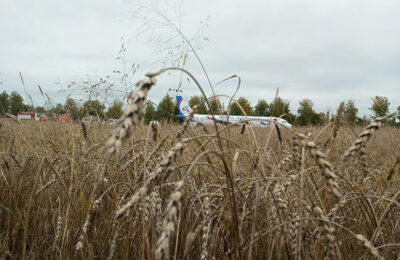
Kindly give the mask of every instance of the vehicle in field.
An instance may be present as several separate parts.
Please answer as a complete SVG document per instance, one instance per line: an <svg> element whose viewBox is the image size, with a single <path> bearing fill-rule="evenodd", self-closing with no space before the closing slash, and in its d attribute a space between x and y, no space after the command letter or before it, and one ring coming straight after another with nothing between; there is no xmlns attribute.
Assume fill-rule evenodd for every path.
<svg viewBox="0 0 400 260"><path fill-rule="evenodd" d="M82 122L100 122L100 118L97 116L86 116L88 117L83 117L82 120Z"/></svg>
<svg viewBox="0 0 400 260"><path fill-rule="evenodd" d="M109 124L113 124L117 123L119 119L108 119L107 122Z"/></svg>
<svg viewBox="0 0 400 260"><path fill-rule="evenodd" d="M57 121L63 123L70 123L72 119L71 118L69 114L59 114L58 117Z"/></svg>
<svg viewBox="0 0 400 260"><path fill-rule="evenodd" d="M48 120L48 117L47 117L41 113L31 112L21 112L17 113L17 119L20 120L29 120L40 121L44 121Z"/></svg>
<svg viewBox="0 0 400 260"><path fill-rule="evenodd" d="M282 125L288 128L292 128L292 125L284 119L277 117L272 117L250 116L241 116L229 115L229 117L226 115L213 115L217 123L227 125L225 124L229 124L241 122L250 124L256 127L267 127L275 125L275 124L279 126ZM213 119L212 115L193 114L193 117L190 124L194 125L200 123L204 125L213 125ZM177 104L179 112L178 118L183 118L187 117L192 110L189 105L184 104L182 96L177 96Z"/></svg>

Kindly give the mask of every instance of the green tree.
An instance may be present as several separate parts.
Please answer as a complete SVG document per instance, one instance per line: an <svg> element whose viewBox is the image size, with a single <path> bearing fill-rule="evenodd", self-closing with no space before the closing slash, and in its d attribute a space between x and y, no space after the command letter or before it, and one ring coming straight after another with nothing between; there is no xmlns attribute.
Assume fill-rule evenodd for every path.
<svg viewBox="0 0 400 260"><path fill-rule="evenodd" d="M18 92L14 91L11 93L10 100L10 113L14 115L17 115L18 112L23 112L24 108L23 98L22 97Z"/></svg>
<svg viewBox="0 0 400 260"><path fill-rule="evenodd" d="M79 119L79 107L75 101L71 98L67 98L67 99L64 105L64 108L67 114L68 113L74 121Z"/></svg>
<svg viewBox="0 0 400 260"><path fill-rule="evenodd" d="M194 112L197 114L207 114L208 112L206 104L204 101L204 97L202 96L198 96L194 95L196 96L192 96L189 101L189 105L192 109L193 108L197 105L200 105L196 108L198 109Z"/></svg>
<svg viewBox="0 0 400 260"><path fill-rule="evenodd" d="M290 110L290 102L289 100L285 100L277 96L269 106L269 111L268 115L270 116L279 117L283 116L289 123L294 123L296 117Z"/></svg>
<svg viewBox="0 0 400 260"><path fill-rule="evenodd" d="M150 121L158 119L157 118L157 114L156 110L154 106L151 102L147 102L147 104L145 108L144 119L145 123L149 123Z"/></svg>
<svg viewBox="0 0 400 260"><path fill-rule="evenodd" d="M266 100L262 99L261 100L260 99L254 109L254 115L257 116L270 116L270 109L268 104Z"/></svg>
<svg viewBox="0 0 400 260"><path fill-rule="evenodd" d="M59 102L56 106L56 109L55 110L56 114L65 114L65 112L64 105L60 103Z"/></svg>
<svg viewBox="0 0 400 260"><path fill-rule="evenodd" d="M64 104L58 103L54 109L53 112L54 110L54 114L58 115L59 114L65 114L66 112L63 105Z"/></svg>
<svg viewBox="0 0 400 260"><path fill-rule="evenodd" d="M211 110L210 110L208 110L208 113L211 114L211 111L212 109L212 111L215 115L219 114L219 107L222 111L222 107L220 102L218 98L212 98L210 99L209 100L210 106L211 106ZM224 112L223 110L222 113Z"/></svg>
<svg viewBox="0 0 400 260"><path fill-rule="evenodd" d="M93 116L99 116L100 118L104 118L104 105L103 105L97 100L87 100L83 105L81 109L81 116L83 117L88 115Z"/></svg>
<svg viewBox="0 0 400 260"><path fill-rule="evenodd" d="M289 107L290 103L288 100L283 100L282 98L278 97L273 100L269 107L269 114L272 116L279 117L285 114L288 115L290 115L290 111Z"/></svg>
<svg viewBox="0 0 400 260"><path fill-rule="evenodd" d="M23 108L22 110L26 112L33 112L35 111L35 107L31 104L25 104L24 103Z"/></svg>
<svg viewBox="0 0 400 260"><path fill-rule="evenodd" d="M316 113L313 109L314 104L313 103L310 99L305 99L299 102L300 106L297 111L298 111L297 123L303 126L313 124L311 125L321 124L323 121L320 116L320 115Z"/></svg>
<svg viewBox="0 0 400 260"><path fill-rule="evenodd" d="M319 113L317 113L318 119L319 117L319 121L320 123L318 124L323 124L321 123L326 122L328 121L327 116L328 115L322 112Z"/></svg>
<svg viewBox="0 0 400 260"><path fill-rule="evenodd" d="M114 100L113 105L108 108L107 115L108 118L120 118L123 112L123 103L119 100Z"/></svg>
<svg viewBox="0 0 400 260"><path fill-rule="evenodd" d="M10 97L6 91L3 91L0 95L0 115L4 115L5 113L9 113L10 111Z"/></svg>
<svg viewBox="0 0 400 260"><path fill-rule="evenodd" d="M354 100L348 100L345 105L344 114L345 119L349 122L349 123L354 125L356 123L357 119L358 108L355 105L355 104Z"/></svg>
<svg viewBox="0 0 400 260"><path fill-rule="evenodd" d="M250 103L249 100L243 97L239 97L238 101L237 99L237 104L236 102L232 102L230 109L230 115L244 115L244 114L242 110L243 108L244 111L247 116L251 116L252 114L252 108ZM241 109L240 110L239 104L241 107L242 109Z"/></svg>
<svg viewBox="0 0 400 260"><path fill-rule="evenodd" d="M174 112L175 105L171 97L167 94L160 102L157 107L157 111L158 119L161 120L165 120L170 121Z"/></svg>
<svg viewBox="0 0 400 260"><path fill-rule="evenodd" d="M375 96L377 97L373 98L373 103L371 108L369 108L374 114L375 117L379 117L388 114L389 110L389 107L390 103L386 97L380 96Z"/></svg>
<svg viewBox="0 0 400 260"><path fill-rule="evenodd" d="M45 108L41 106L36 106L38 107L35 107L34 111L38 113L46 113L46 109Z"/></svg>

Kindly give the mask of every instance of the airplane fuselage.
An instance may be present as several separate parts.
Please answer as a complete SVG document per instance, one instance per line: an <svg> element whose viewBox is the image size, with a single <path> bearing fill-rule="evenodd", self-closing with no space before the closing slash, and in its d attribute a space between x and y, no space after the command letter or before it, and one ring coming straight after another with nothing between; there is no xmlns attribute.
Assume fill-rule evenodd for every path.
<svg viewBox="0 0 400 260"><path fill-rule="evenodd" d="M268 127L277 123L285 126L291 129L292 125L282 118L272 117L247 116L241 116L229 115L229 117L226 115L215 115L215 120L216 118L217 123L222 124L236 123L245 122L257 127ZM211 115L194 114L191 123L193 124L200 123L204 125L213 125L213 119Z"/></svg>
<svg viewBox="0 0 400 260"><path fill-rule="evenodd" d="M272 126L275 124L279 126L282 125L290 129L293 126L284 119L276 117L268 117L252 116L220 115L215 115L214 117L217 123L225 125L235 123L241 123L241 122L250 124L256 127L267 127ZM194 125L200 123L204 125L212 125L214 124L212 115L194 114L190 124ZM180 118L184 118L189 115L192 110L188 104L184 104L182 96L177 96L177 105L179 113L178 116Z"/></svg>

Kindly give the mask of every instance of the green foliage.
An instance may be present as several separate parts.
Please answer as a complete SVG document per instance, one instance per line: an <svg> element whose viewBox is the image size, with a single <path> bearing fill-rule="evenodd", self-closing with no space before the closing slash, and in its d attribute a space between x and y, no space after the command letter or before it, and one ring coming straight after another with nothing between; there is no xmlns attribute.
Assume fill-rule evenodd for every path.
<svg viewBox="0 0 400 260"><path fill-rule="evenodd" d="M147 102L147 104L145 108L144 119L145 123L148 123L153 120L157 120L157 114L156 110L154 106L151 102Z"/></svg>
<svg viewBox="0 0 400 260"><path fill-rule="evenodd" d="M107 118L113 118L117 119L120 118L123 112L123 103L119 100L114 100L113 104L108 108L107 114Z"/></svg>
<svg viewBox="0 0 400 260"><path fill-rule="evenodd" d="M71 98L67 98L67 99L64 105L64 108L67 114L68 113L74 121L79 119L79 108L75 101Z"/></svg>
<svg viewBox="0 0 400 260"><path fill-rule="evenodd" d="M209 99L210 107L211 105L211 110L208 110L208 113L211 114L211 112L216 115L217 114L219 114L219 107L222 111L222 107L220 102L218 98L211 98L213 99Z"/></svg>
<svg viewBox="0 0 400 260"><path fill-rule="evenodd" d="M373 103L371 108L369 108L374 114L375 117L379 117L388 114L390 102L389 103L388 98L381 96L375 96L377 97L373 98Z"/></svg>
<svg viewBox="0 0 400 260"><path fill-rule="evenodd" d="M208 112L206 104L203 96L192 96L189 101L189 105L192 109L193 108L197 105L200 105L196 108L198 109L194 112L197 114L208 114Z"/></svg>
<svg viewBox="0 0 400 260"><path fill-rule="evenodd" d="M23 98L22 97L18 92L14 91L11 93L10 100L10 113L14 115L17 115L18 112L23 112L24 108Z"/></svg>
<svg viewBox="0 0 400 260"><path fill-rule="evenodd" d="M35 107L33 105L29 104L23 104L23 108L22 111L29 112L35 112Z"/></svg>
<svg viewBox="0 0 400 260"><path fill-rule="evenodd" d="M320 122L317 124L323 124L323 123L328 121L327 116L328 115L322 112L319 113L317 113L317 115L319 118Z"/></svg>
<svg viewBox="0 0 400 260"><path fill-rule="evenodd" d="M296 118L296 117L290 110L290 102L289 100L285 100L279 97L278 97L273 100L273 102L269 105L269 109L268 116L282 117L286 119L289 123L294 123Z"/></svg>
<svg viewBox="0 0 400 260"><path fill-rule="evenodd" d="M266 100L265 99L260 99L254 109L254 115L257 116L270 116L270 108Z"/></svg>
<svg viewBox="0 0 400 260"><path fill-rule="evenodd" d="M80 112L81 116L82 117L90 115L91 116L99 116L100 118L104 118L104 105L103 105L97 100L87 100L83 105Z"/></svg>
<svg viewBox="0 0 400 260"><path fill-rule="evenodd" d="M0 95L0 115L4 115L5 113L9 113L10 111L10 97L6 91L3 91Z"/></svg>
<svg viewBox="0 0 400 260"><path fill-rule="evenodd" d="M315 125L320 124L324 121L323 120L320 115L316 113L313 109L314 104L313 103L310 99L305 99L299 102L300 106L297 111L298 111L299 116L297 118L297 122L298 124L303 126L308 125Z"/></svg>
<svg viewBox="0 0 400 260"><path fill-rule="evenodd" d="M65 114L66 112L66 111L63 104L59 103L58 103L54 109L51 111L56 115L61 114Z"/></svg>
<svg viewBox="0 0 400 260"><path fill-rule="evenodd" d="M34 111L40 113L46 113L46 109L45 108L41 106L36 106L38 107L35 107Z"/></svg>
<svg viewBox="0 0 400 260"><path fill-rule="evenodd" d="M348 100L346 104L345 105L344 116L345 118L349 123L354 125L357 121L357 117L358 109L355 105L355 104L354 100Z"/></svg>
<svg viewBox="0 0 400 260"><path fill-rule="evenodd" d="M244 115L243 110L242 112L242 108L247 116L251 116L252 114L252 108L250 103L249 100L243 97L239 97L236 104L236 102L232 102L230 109L230 115ZM238 103L239 103L239 105L237 104ZM240 105L240 108L239 106Z"/></svg>
<svg viewBox="0 0 400 260"><path fill-rule="evenodd" d="M175 111L175 105L171 97L167 94L160 102L158 105L157 110L158 119L161 120L171 121L171 119Z"/></svg>
<svg viewBox="0 0 400 260"><path fill-rule="evenodd" d="M289 115L290 113L289 104L291 103L287 100L283 100L282 98L278 97L273 100L269 107L269 112L270 116L280 117L281 116L285 114Z"/></svg>

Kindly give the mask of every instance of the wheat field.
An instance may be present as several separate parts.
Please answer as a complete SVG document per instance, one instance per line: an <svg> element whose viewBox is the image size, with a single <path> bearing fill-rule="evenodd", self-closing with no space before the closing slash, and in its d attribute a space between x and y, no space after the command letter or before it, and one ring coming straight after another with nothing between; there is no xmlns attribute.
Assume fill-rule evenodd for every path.
<svg viewBox="0 0 400 260"><path fill-rule="evenodd" d="M286 129L282 127L258 128L236 125L200 126L190 127L187 120L182 124L161 123L147 126L137 116L154 81L150 75L131 96L131 103L116 126L97 124L62 124L54 122L34 122L0 119L0 258L5 259L301 259L395 259L400 257L400 128L385 126L385 118L378 118L366 127L353 127L343 122L339 108L336 120L319 127Z"/></svg>

